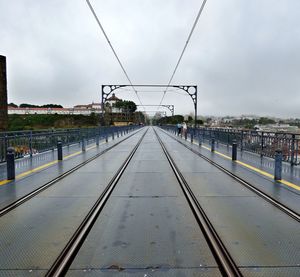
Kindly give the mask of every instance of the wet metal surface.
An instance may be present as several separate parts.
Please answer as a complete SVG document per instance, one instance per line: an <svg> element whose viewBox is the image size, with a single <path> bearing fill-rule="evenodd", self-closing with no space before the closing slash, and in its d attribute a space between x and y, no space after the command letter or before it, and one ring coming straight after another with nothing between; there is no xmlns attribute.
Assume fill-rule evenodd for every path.
<svg viewBox="0 0 300 277"><path fill-rule="evenodd" d="M123 277L158 277L162 276L171 277L200 277L217 276L221 276L218 269L219 268L173 268L169 269L165 268L149 268L147 269L120 269L122 270L114 269L104 269L100 270L96 269L72 270L68 272L67 276L74 277L82 277L80 276L89 277L94 277L98 276L103 277L112 277L116 276Z"/></svg>
<svg viewBox="0 0 300 277"><path fill-rule="evenodd" d="M117 138L114 142L110 142L80 154L71 158L58 163L20 179L16 180L5 185L0 186L0 209L5 207L12 202L13 202L34 190L40 187L44 184L51 181L53 179L83 162L117 142L118 140ZM128 153L127 147L118 147L118 149L113 149L106 153L102 158L108 162L102 162L108 165L115 160L116 154L119 159L125 158ZM132 143L130 141L126 141L129 148ZM44 155L51 155L52 152L43 154ZM33 169L34 163L33 163L29 169ZM104 169L102 165L103 171L107 170L107 165ZM116 167L110 169L112 172ZM119 140L123 139L123 137L120 137ZM24 167L22 170L24 171Z"/></svg>
<svg viewBox="0 0 300 277"><path fill-rule="evenodd" d="M196 145L194 145L189 142L185 142L182 140L186 144L215 162L219 164L228 170L239 176L249 182L262 191L285 205L300 214L300 206L299 202L300 198L300 192L292 188L278 182L276 182L272 179L262 175L249 169L237 164L231 162L231 160L225 159L216 154L212 153L206 149L200 148ZM181 163L186 163L183 161L190 160L195 160L194 154L192 155L187 152L183 154L175 145L174 153L174 157L177 157L178 159L182 159ZM256 154L244 152L243 155L247 155L251 157L257 163L258 158ZM296 184L300 184L300 179L295 177L291 178L288 178ZM262 166L258 166L259 169L267 170ZM288 177L283 172L283 178ZM181 169L185 170L188 165L187 165ZM275 172L271 171L272 175ZM218 147L215 149L219 151ZM255 163L252 165L257 166ZM263 159L269 159L268 157Z"/></svg>
<svg viewBox="0 0 300 277"><path fill-rule="evenodd" d="M142 269L153 268L169 269L174 268L212 267L216 266L215 262L209 250L205 240L192 214L183 197L133 197L129 198L121 197L113 197L103 212L80 251L71 268L81 269L84 268L109 268L113 266L118 266L124 268Z"/></svg>
<svg viewBox="0 0 300 277"><path fill-rule="evenodd" d="M74 261L67 276L220 276L219 270L209 248L154 134L150 129L114 191ZM167 136L159 132L171 154L215 228L226 247L239 267L244 276L300 276L300 228L297 222L232 179ZM43 276L62 249L115 172L142 134L135 136L69 176L0 219L0 276ZM50 168L21 181L29 188L44 180L48 179L84 158L82 155L68 164ZM7 187L7 190L0 190L0 201L5 204L6 198L5 193L16 198L24 192L18 187ZM259 176L248 172L250 179L265 187L267 181ZM288 198L289 194L283 193L281 187L273 188L273 193ZM291 198L296 204L297 194L293 194L296 198Z"/></svg>
<svg viewBox="0 0 300 277"><path fill-rule="evenodd" d="M29 155L23 158L17 159L15 160L16 172L17 175L21 173L42 165L53 161L57 159L57 151L55 150L50 150L38 154L34 154L31 158ZM63 152L65 156L68 155L72 154L82 149L79 143L63 147ZM0 166L0 180L6 179L6 163L1 163ZM91 144L90 146L95 144Z"/></svg>
<svg viewBox="0 0 300 277"><path fill-rule="evenodd" d="M74 261L68 275L73 276L79 276L83 273L92 276L113 276L117 275L124 276L196 276L201 273L201 276L220 276L215 260L191 211L175 177L166 159L162 154L162 150L157 141L152 130L149 130L136 154L118 183L116 188Z"/></svg>
<svg viewBox="0 0 300 277"><path fill-rule="evenodd" d="M46 270L50 267L90 209L109 181L114 173L109 167L103 166L104 163L100 157L91 164L91 170L85 170L85 167L89 167L89 164L85 165L81 170L66 177L48 189L42 192L35 197L0 218L0 226L1 230L0 243L0 276L10 275L15 270L23 270L27 273L31 270ZM106 159L106 164L110 161L113 168L115 168L117 164L121 165L124 160L124 148L129 153L142 134L138 134L122 144L115 147L121 150L121 156L115 151L115 159Z"/></svg>
<svg viewBox="0 0 300 277"><path fill-rule="evenodd" d="M103 277L111 277L115 276L124 277L156 277L164 276L169 277L197 277L201 276L205 277L212 276L220 276L218 268L179 268L175 269L157 268L149 268L147 269L104 269L100 270L94 269L74 270L70 270L67 275L71 277L82 277L80 276L89 277L94 277L98 276Z"/></svg>
<svg viewBox="0 0 300 277"><path fill-rule="evenodd" d="M38 277L46 276L44 275L48 272L44 270L28 269L29 270L7 270L1 271L0 269L0 276L3 277L33 277L31 276Z"/></svg>
<svg viewBox="0 0 300 277"><path fill-rule="evenodd" d="M183 174L190 185L198 200L208 216L217 232L238 266L242 267L246 276L258 276L262 276L268 272L274 272L278 275L288 276L287 273L294 274L297 270L300 274L300 224L296 221L249 190L245 189L242 185L221 171L217 172L207 171L206 168L210 168L210 164L193 153L161 132L159 132ZM198 170L192 173L185 168L191 168ZM203 166L204 170L201 173L201 166L206 163L208 164Z"/></svg>

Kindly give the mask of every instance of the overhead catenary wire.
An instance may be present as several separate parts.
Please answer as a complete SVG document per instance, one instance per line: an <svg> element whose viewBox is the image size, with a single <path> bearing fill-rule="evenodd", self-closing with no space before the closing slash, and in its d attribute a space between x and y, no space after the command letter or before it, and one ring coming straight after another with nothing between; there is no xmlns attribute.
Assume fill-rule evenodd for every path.
<svg viewBox="0 0 300 277"><path fill-rule="evenodd" d="M184 54L191 38L197 24L204 8L207 1L208 0L203 0L195 20L192 27L185 44L183 49L181 53L174 69L168 83L166 88L163 93L163 95L159 104L160 105L161 105L167 92L170 85L174 77L179 65Z"/></svg>
<svg viewBox="0 0 300 277"><path fill-rule="evenodd" d="M165 89L157 90L139 90L138 88L137 92L140 93L157 93L155 92L159 93L164 92ZM180 92L184 93L180 90L182 89L176 88L172 89L167 90L170 92L174 92L178 93ZM119 88L120 90L127 91L132 91L132 89L120 88Z"/></svg>
<svg viewBox="0 0 300 277"><path fill-rule="evenodd" d="M109 45L112 51L120 66L127 79L129 83L136 95L141 105L143 106L143 105L139 96L131 80L122 63L110 41L99 19L94 9L89 0L86 0L86 2L94 17L103 34Z"/></svg>

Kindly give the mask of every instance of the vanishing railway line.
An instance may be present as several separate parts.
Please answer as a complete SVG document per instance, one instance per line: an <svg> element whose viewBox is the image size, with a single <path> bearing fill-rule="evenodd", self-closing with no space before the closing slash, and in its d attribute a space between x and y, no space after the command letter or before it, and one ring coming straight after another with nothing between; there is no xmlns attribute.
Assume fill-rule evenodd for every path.
<svg viewBox="0 0 300 277"><path fill-rule="evenodd" d="M147 132L146 130L138 142L111 180L106 187L92 208L82 222L66 246L57 259L48 272L46 276L64 276L68 270L71 264L74 259L80 248L94 224L107 201L111 194L127 167L142 141Z"/></svg>
<svg viewBox="0 0 300 277"><path fill-rule="evenodd" d="M63 179L71 174L75 172L79 169L93 161L114 148L131 137L137 133L135 131L134 133L117 142L116 143L93 156L81 163L75 166L64 173L60 175L48 182L42 185L36 189L25 195L12 202L6 206L0 209L0 217L24 203L40 193L45 190L56 184Z"/></svg>
<svg viewBox="0 0 300 277"><path fill-rule="evenodd" d="M128 157L111 180L95 204L74 234L49 271L46 276L64 276L67 272L74 259L85 239L87 238L90 231L111 194L141 143L146 133L143 135ZM200 228L202 231L219 266L220 271L223 276L242 276L237 267L219 238L196 198L176 165L156 132L155 132L158 140L169 163L178 181L198 223Z"/></svg>
<svg viewBox="0 0 300 277"><path fill-rule="evenodd" d="M249 182L238 176L204 155L200 153L191 147L182 142L181 140L176 138L165 132L166 135L175 140L183 146L188 149L195 154L211 164L223 172L231 177L240 184L252 191L257 195L285 213L289 216L293 218L297 221L300 222L300 214L285 205L264 192L256 187L255 185Z"/></svg>
<svg viewBox="0 0 300 277"><path fill-rule="evenodd" d="M200 204L189 185L180 171L178 167L174 161L171 156L157 132L155 132L159 142L171 166L191 208L193 211L194 215L210 246L214 256L216 259L220 267L220 271L222 272L224 276L242 276L238 268L227 250L219 237L216 232L212 224Z"/></svg>
<svg viewBox="0 0 300 277"><path fill-rule="evenodd" d="M68 273L69 268L77 254L80 248L84 242L98 217L119 181L146 134L146 131L136 145L122 165L118 170L85 218L55 262L51 267L46 276L63 276ZM215 259L223 276L242 276L227 250L222 243L205 213L182 175L167 150L156 131L155 133L157 138L167 159L188 202L197 222L205 237Z"/></svg>
<svg viewBox="0 0 300 277"><path fill-rule="evenodd" d="M12 223L8 216L12 213L12 217L17 217L23 212L18 212L24 205L30 214L30 206L39 201L46 201L45 195L51 187L49 202L55 190L64 189L64 181L69 178L68 189L61 194L55 193L58 203L54 201L55 206L61 205L64 209L58 209L53 217L51 213L51 205L46 206L39 211L34 211L36 218L45 217L46 226L41 227L40 232L52 234L53 238L47 243L33 236L28 235L28 245L21 241L24 237L20 236L19 244L23 247L30 245L34 249L18 260L21 264L28 258L26 267L34 267L41 270L40 276L72 276L76 270L90 268L94 270L110 270L120 272L127 269L126 264L122 264L123 256L135 257L127 262L129 270L162 270L161 276L166 270L191 268L196 270L202 267L192 265L186 266L179 260L176 247L177 243L173 236L178 231L183 237L178 238L185 249L177 249L183 252L195 251L193 257L199 266L201 258L207 261L206 270L216 270L211 272L212 276L245 276L244 267L228 243L228 238L222 235L211 219L211 214L207 213L194 189L186 178L184 173L169 149L169 145L164 141L168 134L158 129L146 128L141 130L112 146L23 198L1 211L0 223L7 228L2 232L7 233L12 229L6 226ZM140 175L154 172L157 167L155 160L148 160L147 166L137 172L135 166L142 166L142 160L135 161L137 153L143 153L142 145L148 148L149 153L144 153L149 159L153 150L166 164L163 170L168 171L170 183L164 189L177 191L176 197L170 192L163 196L157 192L149 195L144 191L141 195L132 194L128 191L135 192L146 188L143 183L137 182L137 187L131 186L130 182L135 180ZM171 220L171 227L166 223L165 228L170 230L159 229L158 223L161 219L154 217L150 225L145 215L152 206L159 206L159 201L173 201L174 196L180 203L179 208L175 201L168 209L173 209L180 214L182 209L185 216L175 216L175 223ZM148 230L141 226L154 227L158 237L164 237L164 231L168 234L166 239L171 239L173 246L158 248L155 253L167 252L158 259L160 263L147 261L155 260L157 255L148 253L148 247L145 240L140 239L138 233L147 232L146 238L151 237ZM77 174L86 185L89 181L84 181L84 176L95 175L94 183L100 182L99 178L103 178L102 187L95 190L99 193L88 192L89 187L86 188L88 194L93 195L88 205L84 203L86 197L83 193L74 204L75 196L69 195L72 190L72 182L78 182ZM299 215L278 203L274 203L266 195L262 195L242 180L207 158L200 155L204 160L232 178L234 182L241 183L257 195L279 209L293 221L299 222ZM121 160L116 154L111 153L112 160L117 160L117 164L108 170L109 174L102 173L98 157L103 156L103 166L105 162L105 154L118 147L123 152ZM126 217L135 218L132 211L128 217L126 209L130 206L128 201L141 201L145 206L145 210L134 208L137 218L134 224L128 222L131 231L126 234ZM105 240L106 236L99 231L99 226L110 228L107 232L118 241L112 242L111 257L106 257L105 252L110 242ZM127 185L124 179L129 167L133 176L127 184L132 190L127 190L128 195L120 192L121 188ZM148 180L148 188L155 187L159 189L164 186L162 174L157 171L158 178L162 180L160 184L155 184L155 180ZM54 243L50 258L45 263L39 256L48 255L47 249L41 248ZM34 230L31 216L27 215L24 220L28 226L38 234L40 230ZM175 265L165 265L162 261L169 255L174 257L169 260L175 259ZM106 220L114 217L114 212L122 215L119 223ZM124 210L120 209L117 197L123 201L127 201ZM252 243L258 244L261 239L254 232ZM98 265L95 269L90 260L95 254ZM199 153L174 138L170 137L189 149L199 157ZM200 248L192 248L201 238L204 242ZM83 255L87 256L86 265L77 259ZM190 228L191 236L186 230L182 233L179 229L184 227ZM9 271L9 266L3 263L0 269ZM20 230L14 234L13 239L19 239ZM128 242L122 240L122 236L127 236L132 240ZM59 233L69 231L58 240ZM6 240L13 240L10 234L6 234ZM150 244L153 248L157 243L151 240ZM115 252L118 245L123 252ZM132 236L132 230L136 229L137 234ZM100 232L100 237L95 240L95 235ZM81 216L77 216L76 208L80 211ZM132 250L127 249L128 245L132 245ZM164 207L159 213L163 215ZM61 197L66 197L64 201L60 200ZM100 241L103 235L104 244ZM4 256L0 256L0 260L4 260ZM112 264L106 263L107 258ZM114 192L119 189L119 195ZM13 249L8 249L8 255ZM142 261L142 266L136 261ZM11 241L5 243L10 246ZM21 265L14 265L18 269ZM150 206L148 200L153 202ZM58 225L53 227L50 223ZM152 146L147 145L152 141ZM15 229L20 228L16 224ZM78 175L80 170L82 175Z"/></svg>

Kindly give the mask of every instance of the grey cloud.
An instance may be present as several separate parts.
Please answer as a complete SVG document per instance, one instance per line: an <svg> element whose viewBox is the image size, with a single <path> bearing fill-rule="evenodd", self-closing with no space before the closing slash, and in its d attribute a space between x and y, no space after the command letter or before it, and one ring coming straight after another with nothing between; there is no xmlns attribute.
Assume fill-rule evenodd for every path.
<svg viewBox="0 0 300 277"><path fill-rule="evenodd" d="M233 115L246 114L273 115L288 117L300 117L300 79L298 75L300 68L300 21L300 2L296 0L256 0L248 1L230 0L226 1L215 0L208 2L173 81L174 84L197 84L199 91L199 114ZM40 104L48 102L60 103L66 106L100 100L100 84L119 84L127 82L87 6L84 0L24 1L20 0L10 1L0 0L0 53L8 58L9 100L17 103L28 102ZM134 83L150 83L167 84L199 8L199 1L159 0L104 1L91 0L109 37ZM174 104L177 113L189 113L193 111L191 99L186 95L169 92L164 99L164 104ZM140 92L143 104L158 104L163 94L156 92L150 93ZM116 93L121 97L138 101L134 93L122 90Z"/></svg>

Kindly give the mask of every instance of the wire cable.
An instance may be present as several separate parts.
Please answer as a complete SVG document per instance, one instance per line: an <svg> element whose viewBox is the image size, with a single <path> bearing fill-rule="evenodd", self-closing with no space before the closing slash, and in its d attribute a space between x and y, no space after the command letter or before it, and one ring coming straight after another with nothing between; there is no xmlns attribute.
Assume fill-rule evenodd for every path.
<svg viewBox="0 0 300 277"><path fill-rule="evenodd" d="M159 104L160 105L162 104L162 100L163 102L165 96L177 70L183 56L185 52L189 42L191 38L197 24L204 8L207 1L208 0L203 0L203 1L200 8L189 34L187 40L181 53L181 55L180 55L174 70L169 81L165 90L164 90L162 98Z"/></svg>
<svg viewBox="0 0 300 277"><path fill-rule="evenodd" d="M130 84L130 85L135 93L141 105L143 106L143 105L135 87L134 87L132 82L122 63L110 41L101 23L94 9L89 0L86 0L86 2L92 13L96 21L109 45L112 51L120 66L122 70ZM145 111L145 108L144 109Z"/></svg>

